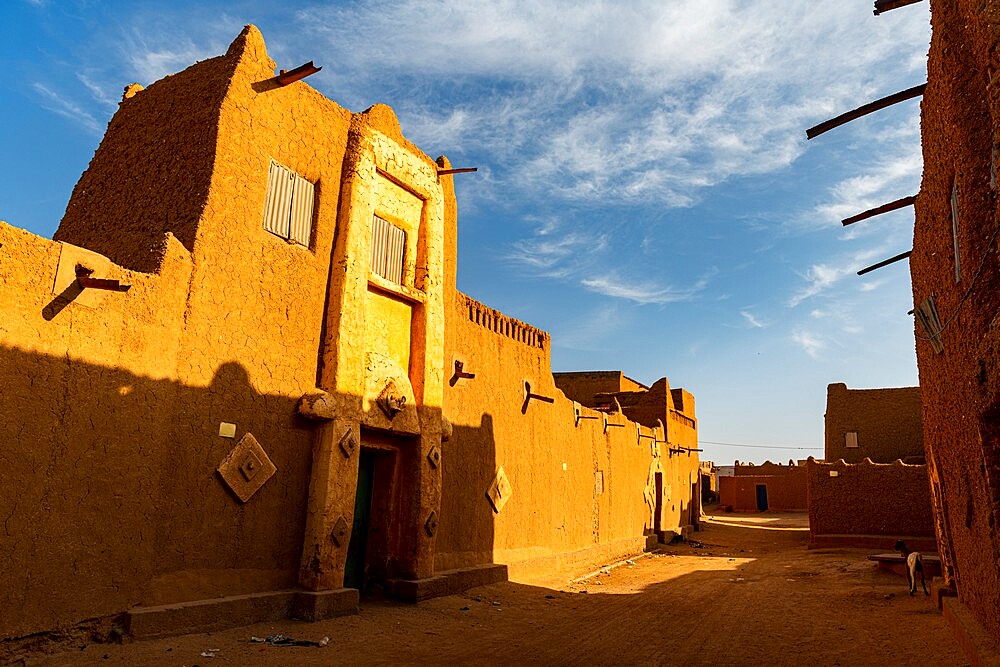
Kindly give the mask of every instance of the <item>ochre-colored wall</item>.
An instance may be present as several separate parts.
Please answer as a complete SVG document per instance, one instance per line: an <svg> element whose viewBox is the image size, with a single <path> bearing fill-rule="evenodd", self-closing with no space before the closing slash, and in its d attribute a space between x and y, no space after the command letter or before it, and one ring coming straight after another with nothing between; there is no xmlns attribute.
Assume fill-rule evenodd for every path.
<svg viewBox="0 0 1000 667"><path fill-rule="evenodd" d="M995 324L1000 307L1000 266L996 254L996 231L1000 222L1000 211L991 176L1000 143L1000 92L995 83L996 56L1000 40L995 28L1000 21L1000 6L969 0L931 0L932 39L928 59L928 84L921 103L924 176L915 206L914 250L910 259L914 305L933 295L942 325L943 353L935 353L921 325L915 327L922 409L923 433L935 512L938 541L946 578L956 586L959 597L992 636L1000 636L1000 534L996 528L1000 517L1000 331ZM957 185L958 242L961 276L956 282L951 202L953 185Z"/></svg>
<svg viewBox="0 0 1000 667"><path fill-rule="evenodd" d="M620 371L580 371L554 373L555 382L566 397L588 407L595 407L594 398L595 394L625 391L640 391L648 388L626 376Z"/></svg>
<svg viewBox="0 0 1000 667"><path fill-rule="evenodd" d="M548 334L503 316L456 292L446 328L446 367L453 368L453 359L462 360L465 372L475 373L475 379L456 379L445 387L444 415L455 425L453 438L443 445L444 456L442 522L437 542L437 569L450 569L485 562L514 563L537 560L541 569L547 556L618 543L634 545L653 529L653 519L644 492L655 479L656 461L662 474L664 498L660 529L677 531L692 523L691 490L697 488L697 455L669 455L666 444L660 446L660 456L653 457L652 443L654 431L617 414L608 416L609 421L625 426L604 428L604 414L574 403L557 390L550 368ZM484 495L500 465L512 484L512 497L500 513L495 515ZM529 381L533 392L555 399L551 404L533 400L525 404L523 382ZM575 409L595 419L583 419L575 426ZM603 492L597 493L596 473L603 475Z"/></svg>
<svg viewBox="0 0 1000 667"><path fill-rule="evenodd" d="M775 476L801 474L804 470L803 466L775 464L767 460L765 463L759 465L751 464L738 464L734 465L734 475L739 476Z"/></svg>
<svg viewBox="0 0 1000 667"><path fill-rule="evenodd" d="M825 460L830 462L842 459L853 464L868 458L875 462L890 463L894 460L923 457L920 387L910 387L874 389L849 389L842 382L828 385L827 405L825 417ZM846 432L857 432L858 448L846 448Z"/></svg>
<svg viewBox="0 0 1000 667"><path fill-rule="evenodd" d="M126 99L73 197L56 238L90 244L133 266L159 271L143 275L112 266L103 277L118 277L134 286L126 294L108 294L98 309L71 303L55 314L47 311L59 245L4 226L3 312L22 314L0 325L0 342L9 358L0 374L4 384L4 457L17 462L19 484L38 498L0 497L14 539L9 561L25 561L5 571L2 603L5 636L22 634L131 607L294 586L302 544L302 521L308 487L313 428L296 414L295 401L314 384L349 113L302 84L261 92L254 88L275 72L256 29L247 29L225 56L198 64ZM269 161L272 157L317 183L317 207L311 247L295 246L266 232L261 225ZM236 442L217 435L222 421L236 423L238 438L249 432L257 438L279 471L250 502L242 506L219 482L214 471ZM295 127L299 141L288 142L288 128Z"/></svg>
<svg viewBox="0 0 1000 667"><path fill-rule="evenodd" d="M898 461L891 464L878 464L868 461L856 464L842 462L824 463L809 461L806 466L808 483L810 530L811 541L815 546L824 543L891 549L898 538L909 539L911 548L918 543L914 538L933 538L933 525L926 465L908 465Z"/></svg>
<svg viewBox="0 0 1000 667"><path fill-rule="evenodd" d="M767 486L768 511L801 511L807 509L805 468L801 468L792 474L772 475L748 475L719 477L720 505L732 507L736 512L758 511L756 489L758 483Z"/></svg>

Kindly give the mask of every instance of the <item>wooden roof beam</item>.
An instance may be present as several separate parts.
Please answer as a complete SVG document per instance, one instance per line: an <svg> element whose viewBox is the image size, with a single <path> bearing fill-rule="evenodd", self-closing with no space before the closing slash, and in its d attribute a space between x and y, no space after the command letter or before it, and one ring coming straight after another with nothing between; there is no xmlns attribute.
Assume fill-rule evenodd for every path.
<svg viewBox="0 0 1000 667"><path fill-rule="evenodd" d="M866 219L878 215L909 206L914 204L916 197L915 195L902 198L865 211L842 220L842 225L846 226Z"/></svg>
<svg viewBox="0 0 1000 667"><path fill-rule="evenodd" d="M910 250L867 267L858 271L856 274L860 276L880 268L907 258L911 256L913 250Z"/></svg>
<svg viewBox="0 0 1000 667"><path fill-rule="evenodd" d="M291 70L280 70L279 74L275 79L280 86L285 86L305 78L320 71L323 68L314 66L313 60L309 62Z"/></svg>
<svg viewBox="0 0 1000 667"><path fill-rule="evenodd" d="M869 103L812 127L806 131L807 139L811 139L829 130L866 115L903 101L922 95L926 87L926 83L924 83L877 100Z"/></svg>
<svg viewBox="0 0 1000 667"><path fill-rule="evenodd" d="M874 15L879 15L882 13L908 5L914 4L921 0L875 0L874 5Z"/></svg>

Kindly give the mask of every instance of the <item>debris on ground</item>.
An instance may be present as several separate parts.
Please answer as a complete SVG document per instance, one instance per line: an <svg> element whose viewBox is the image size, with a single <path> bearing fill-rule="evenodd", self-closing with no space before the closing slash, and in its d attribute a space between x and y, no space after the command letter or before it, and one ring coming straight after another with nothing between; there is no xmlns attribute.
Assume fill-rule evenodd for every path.
<svg viewBox="0 0 1000 667"><path fill-rule="evenodd" d="M265 643L270 645L283 647L288 646L298 646L321 647L327 646L330 640L328 636L318 641L308 640L298 640L281 634L277 634L264 638L251 636L250 642L255 643Z"/></svg>
<svg viewBox="0 0 1000 667"><path fill-rule="evenodd" d="M632 560L627 560L625 561L628 566L635 566L635 562Z"/></svg>

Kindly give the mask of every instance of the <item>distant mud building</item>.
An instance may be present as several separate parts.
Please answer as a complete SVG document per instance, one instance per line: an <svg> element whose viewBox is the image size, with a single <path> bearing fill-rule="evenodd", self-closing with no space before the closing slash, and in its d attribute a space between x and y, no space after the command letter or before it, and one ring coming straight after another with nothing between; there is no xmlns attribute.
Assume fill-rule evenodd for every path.
<svg viewBox="0 0 1000 667"><path fill-rule="evenodd" d="M898 459L908 463L919 464L924 462L923 438L921 416L920 387L864 389L850 389L843 383L833 383L827 387L827 406L825 416L825 461L832 462L842 459L848 463L858 463L867 458L876 463L890 463Z"/></svg>
<svg viewBox="0 0 1000 667"><path fill-rule="evenodd" d="M89 167L76 186L54 241L0 223L0 454L4 483L0 488L0 644L87 622L88 633L116 630L146 637L291 616L312 619L356 611L359 592L375 586L408 601L443 594L520 573L571 571L636 553L665 534L687 532L697 520L699 468L693 396L660 380L651 387L623 385L564 396L551 373L549 335L456 292L457 209L448 160L429 158L405 138L391 109L379 105L353 115L305 84L279 77L258 30L249 25L225 53L143 88L130 85Z"/></svg>

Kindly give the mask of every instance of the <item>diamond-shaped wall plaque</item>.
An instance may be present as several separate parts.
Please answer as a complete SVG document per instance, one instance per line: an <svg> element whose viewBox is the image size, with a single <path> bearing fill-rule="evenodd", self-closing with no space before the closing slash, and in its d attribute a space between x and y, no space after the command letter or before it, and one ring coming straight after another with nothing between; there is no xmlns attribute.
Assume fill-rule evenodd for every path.
<svg viewBox="0 0 1000 667"><path fill-rule="evenodd" d="M346 543L349 532L347 521L342 514L335 523L331 531L331 539L337 547L341 547Z"/></svg>
<svg viewBox="0 0 1000 667"><path fill-rule="evenodd" d="M242 502L246 502L276 473L276 468L259 443L252 434L246 433L240 440L218 467L217 472L228 487Z"/></svg>
<svg viewBox="0 0 1000 667"><path fill-rule="evenodd" d="M512 486L504 470L501 465L486 494L487 498L491 504L495 513L499 513L508 500L512 493Z"/></svg>
<svg viewBox="0 0 1000 667"><path fill-rule="evenodd" d="M435 533L438 526L438 521L437 517L436 512L432 510L429 515L424 525L426 532L429 537L433 537Z"/></svg>
<svg viewBox="0 0 1000 667"><path fill-rule="evenodd" d="M358 444L353 432L353 428L349 427L345 433L344 433L339 442L340 447L345 457L349 459L357 448Z"/></svg>
<svg viewBox="0 0 1000 667"><path fill-rule="evenodd" d="M438 446L434 445L427 454L427 458L430 464L433 468L437 468L440 463L441 455L441 451Z"/></svg>

